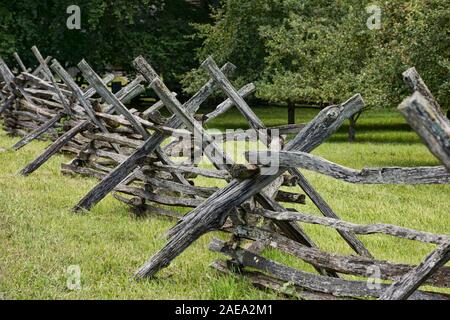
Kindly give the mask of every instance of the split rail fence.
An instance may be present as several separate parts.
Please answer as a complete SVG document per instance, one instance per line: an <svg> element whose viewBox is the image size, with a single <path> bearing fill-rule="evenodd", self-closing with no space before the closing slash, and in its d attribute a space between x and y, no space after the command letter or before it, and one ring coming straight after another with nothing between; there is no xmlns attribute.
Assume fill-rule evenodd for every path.
<svg viewBox="0 0 450 320"><path fill-rule="evenodd" d="M251 83L239 89L234 87L230 80L236 67L229 62L220 68L210 56L201 66L211 77L194 96L183 104L164 83L149 63L141 56L133 61L138 76L115 95L106 86L115 76L108 74L101 78L84 59L77 65L90 87L81 89L57 60L43 57L37 48L32 47L40 67L33 71L25 67L18 54L13 54L21 70L16 76L0 58L1 115L5 131L22 139L11 148L18 150L37 139L49 139L51 144L19 172L25 176L32 174L56 153L65 152L72 157L70 162L61 164L62 173L95 177L100 182L73 207L75 212L87 212L111 192L116 199L128 204L137 215L154 214L174 218L176 225L168 231L168 243L151 257L135 274L135 278L153 277L170 263L197 239L208 232L221 230L230 234L229 241L214 239L210 245L210 250L221 253L229 258L214 262L212 266L223 273L236 273L248 278L257 286L305 299L450 299L450 295L426 290L421 287L450 288L450 268L445 265L450 258L450 236L418 231L387 224L360 225L342 220L299 169L305 169L350 183L369 184L450 184L450 124L439 105L414 68L408 69L403 75L412 95L404 100L398 109L442 165L431 167L399 167L352 169L309 154L335 133L344 122L359 114L365 106L359 93L341 104L326 107L308 124L267 128L244 99L256 89ZM376 259L358 235L382 234L436 245L435 249L417 265L400 264ZM343 255L324 251L312 240L298 222L335 229L356 255ZM232 134L210 133L204 126L234 107L247 121L249 130ZM223 147L222 142L249 141L265 146L268 150L245 152L246 163L238 163ZM306 262L315 269L315 273L297 269L265 257L262 253L266 247L277 250ZM152 88L160 100L144 111L128 109L126 104L145 90L145 84ZM198 114L199 108L217 89L227 98L209 114ZM290 204L304 204L309 199L319 210L324 217L305 213L286 206ZM376 286L367 285L371 270L378 270L382 282ZM194 179L199 176L215 180L210 186L196 185ZM199 166L197 159L203 157L209 160L211 167ZM171 117L163 117L162 107L170 111ZM288 141L287 134L296 135ZM174 153L182 160L176 161ZM226 185L222 189L214 185Z"/></svg>

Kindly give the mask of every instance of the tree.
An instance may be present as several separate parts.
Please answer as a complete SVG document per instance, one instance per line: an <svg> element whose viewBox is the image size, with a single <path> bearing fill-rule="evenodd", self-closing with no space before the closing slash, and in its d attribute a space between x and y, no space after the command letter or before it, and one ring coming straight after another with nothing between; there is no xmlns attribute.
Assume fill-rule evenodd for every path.
<svg viewBox="0 0 450 320"><path fill-rule="evenodd" d="M277 102L327 104L338 102L357 92L362 93L368 107L392 107L397 105L407 93L400 74L410 66L416 67L443 106L448 105L450 95L449 78L449 45L448 36L449 4L443 0L411 1L397 0L380 3L381 15L381 29L370 30L367 26L367 20L371 14L366 12L367 3L355 0L326 1L322 0L245 0L226 0L213 16L215 24L197 26L199 36L204 42L196 57L201 60L211 53L219 62L231 61L239 67L239 82L257 80L257 96L268 101ZM200 77L199 72L195 70L188 73L183 80L187 90L192 91Z"/></svg>

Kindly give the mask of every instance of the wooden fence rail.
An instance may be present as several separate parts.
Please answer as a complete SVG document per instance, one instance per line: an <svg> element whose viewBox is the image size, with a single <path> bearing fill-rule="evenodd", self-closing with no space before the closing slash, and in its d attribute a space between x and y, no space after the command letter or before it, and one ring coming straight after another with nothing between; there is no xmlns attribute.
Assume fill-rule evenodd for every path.
<svg viewBox="0 0 450 320"><path fill-rule="evenodd" d="M403 76L412 93L398 108L401 113L442 165L426 167L392 167L353 169L334 163L310 153L335 133L346 120L356 120L364 106L364 100L358 93L341 104L324 108L310 123L267 128L245 100L257 88L251 83L237 89L229 79L236 67L229 62L220 69L211 56L200 65L211 77L196 94L184 103L164 83L150 64L141 56L133 61L139 75L127 86L114 94L106 86L115 77L107 73L102 79L84 59L77 65L90 87L82 90L58 61L48 56L45 60L35 45L32 50L40 64L33 72L25 66L18 53L13 55L20 69L16 76L0 58L0 114L6 131L23 138L11 148L18 150L37 139L51 139L51 143L39 156L20 171L23 176L33 173L57 152L66 151L72 155L71 161L60 166L63 173L93 177L101 181L74 206L75 211L88 211L112 191L115 198L129 205L136 215L154 215L172 218L176 223L167 233L168 243L152 256L135 274L136 279L155 276L202 235L217 229L231 234L229 241L213 239L209 248L230 258L225 261L215 261L212 266L223 273L237 273L248 278L257 286L305 299L399 299L450 300L449 294L424 290L421 286L449 289L450 285L450 235L431 233L383 223L357 224L342 220L299 169L305 169L350 183L363 184L395 184L406 185L450 183L450 123L444 116L440 106L415 68L408 69ZM376 234L417 241L436 246L418 265L396 263L375 258L360 238ZM347 255L324 251L318 246L303 228L303 223L334 229L357 255ZM220 117L235 106L246 121L250 130L227 133L211 133L203 127L212 120ZM222 144L231 141L249 141L264 145L267 151L251 150L244 153L247 163L237 163ZM316 273L291 267L264 256L264 248L281 251L312 266ZM145 90L144 83L156 93L160 100L143 111L127 108L127 103ZM216 90L224 95L224 101L208 114L198 114L199 108ZM309 199L323 216L307 214L285 206L291 204L305 204ZM226 183L225 187L197 185L195 180L198 176ZM213 168L200 167L194 160L196 155L207 158ZM163 107L172 114L168 119L163 115ZM286 141L286 134L296 134L290 141ZM373 271L377 271L378 279L373 283Z"/></svg>

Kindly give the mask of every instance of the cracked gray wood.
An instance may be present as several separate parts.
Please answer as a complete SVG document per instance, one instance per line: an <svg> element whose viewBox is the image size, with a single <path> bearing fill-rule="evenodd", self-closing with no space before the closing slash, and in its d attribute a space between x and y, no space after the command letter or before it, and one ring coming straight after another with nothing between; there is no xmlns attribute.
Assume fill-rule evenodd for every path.
<svg viewBox="0 0 450 320"><path fill-rule="evenodd" d="M210 250L228 255L244 266L251 267L269 274L280 280L287 282L291 282L305 289L330 294L341 297L349 297L380 298L389 285L384 284L379 284L379 288L373 288L367 285L367 282L363 281L346 280L318 275L298 270L268 259L244 249L238 248L234 249L229 246L223 241L214 238L210 245ZM410 299L425 300L450 300L450 295L444 294L421 291L416 291L411 295Z"/></svg>
<svg viewBox="0 0 450 320"><path fill-rule="evenodd" d="M32 141L38 138L46 132L56 124L65 114L65 112L60 112L54 116L35 130L31 132L15 144L12 148L16 151L30 143ZM83 94L83 98L87 99L92 96L97 92L92 88L88 88ZM108 74L102 81L105 83L111 82L112 74Z"/></svg>
<svg viewBox="0 0 450 320"><path fill-rule="evenodd" d="M266 290L267 289L273 290L284 296L295 297L293 298L304 300L343 300L344 298L336 297L330 294L323 293L306 290L298 286L295 286L291 283L282 281L269 276L257 271L250 271L239 267L239 265L229 260L227 261L214 261L211 265L211 267L225 274L232 275L237 274L246 278L248 278L255 287Z"/></svg>
<svg viewBox="0 0 450 320"><path fill-rule="evenodd" d="M221 88L234 102L239 111L240 111L247 120L250 126L255 130L260 130L260 140L268 146L271 137L261 133L267 129L263 123L250 108L244 99L240 98L236 90L223 73L218 68L212 57L208 57L202 65L217 82ZM336 218L339 218L309 183L303 175L296 169L293 168L288 171L293 175L299 176L297 182L298 184L312 200L313 202L325 216ZM356 236L346 232L338 231L339 233L349 245L354 250L359 254L369 257L371 257L370 253Z"/></svg>
<svg viewBox="0 0 450 320"><path fill-rule="evenodd" d="M214 194L207 200L188 214L172 229L171 238L167 244L144 264L136 274L137 278L154 276L158 271L167 266L193 242L208 231L216 229L223 224L230 210L239 205L251 197L256 195L260 190L267 186L287 170L283 167L276 174L269 176L258 175L250 179L242 181L233 180L224 188ZM328 107L324 109L292 140L286 146L287 150L298 150L308 152L314 149L335 132L348 117L357 112L364 106L360 95L356 95L339 106Z"/></svg>
<svg viewBox="0 0 450 320"><path fill-rule="evenodd" d="M87 63L84 59L78 64L78 66L86 80L93 86L100 95L104 98L106 102L114 107L116 111L123 115L142 136L145 140L149 137L149 133L146 130L135 118L128 110L120 100L110 91L108 89L105 84L103 84L100 78L94 71Z"/></svg>
<svg viewBox="0 0 450 320"><path fill-rule="evenodd" d="M414 295L417 289L440 268L445 265L450 258L450 240L445 243L443 243L429 255L426 258L423 262L406 274L399 280L392 284L383 294L380 298L380 300L404 300Z"/></svg>
<svg viewBox="0 0 450 320"><path fill-rule="evenodd" d="M158 146L165 140L165 134L156 131L150 138L125 161L115 168L101 183L96 186L87 194L83 197L73 209L76 211L81 210L89 210L93 206L100 201L131 173L134 169L140 165L145 156L155 151ZM214 82L210 80L190 99L182 106L191 114L195 113L203 102L212 94L214 87ZM153 76L157 76L153 69L145 60L143 57L137 57L134 62L135 67L146 79L149 83L153 81ZM173 115L165 124L165 127L180 128L183 122ZM229 74L235 69L231 64L226 64L223 69Z"/></svg>
<svg viewBox="0 0 450 320"><path fill-rule="evenodd" d="M440 115L440 116L445 117L444 113L441 107L434 97L433 95L415 68L416 67L411 67L402 74L404 82L407 84L413 94L416 90L429 101L435 109Z"/></svg>
<svg viewBox="0 0 450 320"><path fill-rule="evenodd" d="M255 209L255 213L270 219L286 221L297 221L310 224L316 224L330 227L346 231L350 231L356 234L366 235L378 233L426 243L441 244L450 241L450 235L442 235L419 231L388 224L378 224L360 225L336 219L311 215L298 212L275 212L262 209Z"/></svg>
<svg viewBox="0 0 450 320"><path fill-rule="evenodd" d="M28 71L19 55L16 51L15 53L14 51L13 56L17 62L20 68L21 68L23 72L27 72Z"/></svg>
<svg viewBox="0 0 450 320"><path fill-rule="evenodd" d="M11 92L15 93L17 91L24 97L29 104L34 105L34 104L29 94L25 91L23 87L16 84L14 80L15 77L3 59L0 58L0 73L2 76L7 86L10 88Z"/></svg>
<svg viewBox="0 0 450 320"><path fill-rule="evenodd" d="M436 107L431 104L421 93L415 92L412 96L407 98L399 105L398 109L402 114L411 126L422 139L432 154L443 163L443 164L450 172L450 122L445 116L438 112Z"/></svg>
<svg viewBox="0 0 450 320"><path fill-rule="evenodd" d="M360 171L339 165L317 156L302 152L291 152L283 151L277 152L271 151L269 152L264 151L260 152L246 152L247 159L257 159L258 164L264 164L276 161L280 166L287 167L295 167L309 170L351 183L360 184L407 184L411 185L420 184L450 184L450 176L445 167L441 166L429 167L396 167L374 168L364 168Z"/></svg>
<svg viewBox="0 0 450 320"><path fill-rule="evenodd" d="M20 174L24 175L28 175L35 171L51 157L55 154L74 137L79 133L88 129L91 125L90 120L84 120L67 132L62 135L52 144L39 156L33 161L21 170ZM125 102L130 100L144 91L143 87L139 85L140 79L135 79L139 81L134 81L117 93L121 100ZM113 112L114 108L113 106L108 106L106 112Z"/></svg>
<svg viewBox="0 0 450 320"><path fill-rule="evenodd" d="M214 165L214 166L220 170L229 170L229 171L233 177L233 170L237 167L234 163L205 131L202 126L187 113L184 110L181 105L159 78L155 78L151 85L161 100L164 102L165 106L181 119L188 128L195 134L202 137L201 143L205 154ZM314 246L314 244L311 240L301 229L298 225L294 225L291 223L278 223L281 229L286 231L290 235L308 245ZM264 207L274 208L275 205L278 208L285 209L264 194L261 194L258 199L264 197L265 199L261 203ZM255 172L250 172L250 176L257 174L259 170ZM247 177L240 177L239 180L243 178Z"/></svg>
<svg viewBox="0 0 450 320"><path fill-rule="evenodd" d="M41 66L42 66L43 70L50 80L53 86L53 89L58 96L61 103L62 104L65 111L68 115L72 115L72 111L70 107L68 102L62 93L53 75L44 59L36 46L33 46L31 49L38 61Z"/></svg>
<svg viewBox="0 0 450 320"><path fill-rule="evenodd" d="M314 265L329 269L341 273L358 276L369 277L372 275L374 268L380 271L379 275L381 279L397 281L403 276L412 270L415 266L404 264L398 264L387 261L378 260L360 256L335 254L322 251L315 248L309 248L279 234L262 229L245 226L236 226L232 232L237 236L257 241L264 241L273 248L283 251ZM424 283L437 287L450 288L450 267L444 267L439 270Z"/></svg>
<svg viewBox="0 0 450 320"><path fill-rule="evenodd" d="M54 59L51 67L61 78L74 94L78 101L84 109L86 113L93 123L104 133L110 133L102 121L97 118L94 110L88 99L85 98L85 95L68 73L64 69L59 63L56 59ZM116 144L112 143L112 146L118 154L122 153L119 146ZM107 85L101 80L100 80L102 84ZM94 86L93 85L93 89L96 90Z"/></svg>

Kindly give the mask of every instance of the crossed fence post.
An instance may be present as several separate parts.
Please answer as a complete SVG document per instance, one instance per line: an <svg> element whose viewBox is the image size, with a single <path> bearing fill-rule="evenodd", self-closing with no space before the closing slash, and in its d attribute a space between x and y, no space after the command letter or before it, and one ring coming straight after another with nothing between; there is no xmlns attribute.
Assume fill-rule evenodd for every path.
<svg viewBox="0 0 450 320"><path fill-rule="evenodd" d="M88 81L97 89L99 93L105 100L113 105L121 114L125 116L130 123L135 129L144 139L149 140L150 135L142 125L111 92L99 81L99 77L95 73L83 60L79 65L79 67ZM173 164L171 160L157 144L155 150L156 155L163 164L169 165ZM176 181L181 183L184 185L190 185L188 181L183 177L185 176L173 171L172 175ZM133 176L133 171L139 166L135 165L130 171L125 172L126 176L119 181L110 189L103 195L105 195L126 178L128 176L131 180ZM160 135L164 138L166 133L158 132L153 135ZM143 157L139 159L142 161Z"/></svg>
<svg viewBox="0 0 450 320"><path fill-rule="evenodd" d="M17 151L39 137L46 132L62 119L63 117L67 116L71 117L71 114L68 114L65 108L59 112L50 119L24 137L15 144L14 144L12 148ZM65 71L60 75L62 68L59 64L59 68L55 70L64 82L66 83L71 80L71 84L75 84L75 87L78 88L78 91L82 91L76 85L70 76ZM83 101L87 101L87 99L93 96L96 92L92 87L88 87L85 92L81 94ZM34 47L34 51L39 61L41 62L39 66L44 69L44 65L48 68L46 60L43 60L38 50ZM108 73L102 81L106 83L112 81L114 76ZM84 104L82 104L89 116L92 118L92 113L88 112L90 111L89 107ZM51 86L49 88L62 94L61 89L52 89L55 87ZM71 88L72 94L80 93L75 91L74 86L68 88ZM58 61L54 60L56 63ZM76 97L79 99L79 96Z"/></svg>
<svg viewBox="0 0 450 320"><path fill-rule="evenodd" d="M129 173L135 169L137 162L153 149L147 149L146 146L155 147L149 144L149 141L155 144L150 138L146 143L129 158L120 165L106 178L85 197L80 202L75 208L75 210L86 209L90 208L92 204L98 201L102 198L123 180ZM150 78L156 74L145 62L141 57L136 60L137 69L147 78ZM290 230L291 234L299 240L307 243L311 245L310 240L297 228ZM260 202L267 203L267 199L260 199ZM258 121L253 117L253 122ZM171 93L169 97L174 97ZM184 120L187 121L186 117ZM275 206L277 205L271 204Z"/></svg>
<svg viewBox="0 0 450 320"><path fill-rule="evenodd" d="M411 126L418 134L422 139L432 154L443 163L450 173L450 121L444 114L443 110L414 67L408 69L403 73L404 81L410 88L413 93L411 97L399 106L399 110Z"/></svg>
<svg viewBox="0 0 450 320"><path fill-rule="evenodd" d="M218 240L214 240L209 248L214 251L223 253L235 259L236 263L266 271L285 281L292 279L293 283L310 290L352 297L365 296L388 300L407 299L448 299L448 295L416 290L423 284L432 283L438 286L448 287L449 268L442 268L450 258L450 238L446 235L437 235L385 224L359 225L331 218L322 218L301 213L287 212L271 212L258 209L258 214L267 218L285 221L298 221L332 227L338 230L353 231L358 234L368 234L379 233L439 245L436 249L432 252L417 266L409 266L400 272L397 265L365 258L360 266L377 266L384 269L382 275L383 279L395 280L392 284L381 284L379 289L368 289L364 283L323 279L282 265L243 249L237 248ZM277 154L281 156L280 165L286 167L301 167L353 183L402 184L420 184L439 183L448 184L450 176L444 166L407 168L382 168L364 169L360 172L334 164L324 159L301 152L283 151ZM414 94L399 105L399 109L413 128L422 138L433 154L445 164L450 155L450 122L437 110L439 106L424 85L413 88ZM281 247L285 251L298 256L306 261L315 262L313 256L320 257L319 262L328 254L318 251L306 254L301 253L300 247L279 235L255 228L239 227L233 230L233 234L254 240L269 240L274 248ZM318 263L323 266L338 270L346 263L340 264L348 258L340 256L340 263ZM352 264L343 273L353 273L357 269L354 258L351 258ZM268 157L263 153L251 153L261 158ZM223 264L217 263L214 265L223 271ZM411 69L403 75L411 76ZM267 162L261 159L261 165ZM416 81L421 77L416 74ZM399 277L391 276L398 273Z"/></svg>
<svg viewBox="0 0 450 320"><path fill-rule="evenodd" d="M39 156L33 161L23 168L20 173L23 175L28 175L35 171L51 157L58 152L65 145L79 133L89 129L93 126L91 119L83 120L62 135L53 143ZM125 103L129 101L136 96L142 93L144 89L140 84L142 77L138 77L116 94L119 100L123 101ZM113 105L109 105L106 109L107 114L113 113L115 109Z"/></svg>
<svg viewBox="0 0 450 320"><path fill-rule="evenodd" d="M206 67L211 76L226 93L228 96L245 116L248 120L251 126L256 130L267 129L263 124L248 106L239 94L233 87L226 77L219 69L212 59L213 58L209 58L201 65ZM168 93L168 89L157 78L152 84L152 86L160 97L168 107L171 106L171 110L182 119L188 127L192 130L196 129L197 133L206 136L206 133L201 130L203 129L195 125L191 119L187 118L179 108L176 99L171 97ZM304 242L308 245L313 245L312 241L301 231L298 228L298 226L283 224L284 230L288 229L291 235L297 233L297 239ZM340 232L348 242L357 244L352 247L365 249L359 251L371 256L359 240L354 235L344 232ZM221 150L216 150L217 146L214 146L215 154L222 154ZM206 143L211 147L210 139L207 139ZM220 169L225 169L219 165L216 166ZM216 163L215 159L211 159L212 163ZM277 204L272 203L272 206L277 206ZM267 141L265 138L263 141ZM265 200L267 201L267 196Z"/></svg>
<svg viewBox="0 0 450 320"><path fill-rule="evenodd" d="M0 58L0 73L2 76L14 99L15 96L20 95L24 97L27 101L29 103L34 106L34 104L30 96L25 90L22 86L16 83L14 75L6 64L3 59Z"/></svg>
<svg viewBox="0 0 450 320"><path fill-rule="evenodd" d="M209 199L189 213L172 230L170 239L166 246L158 252L137 272L136 277L151 277L162 268L166 267L175 258L203 234L213 229L217 229L224 221L231 210L249 198L256 195L259 191L271 183L284 172L286 168L282 168L276 174L269 176L256 175L243 181L233 180L224 188L212 195ZM335 132L344 121L363 107L363 101L359 94L339 106L333 106L324 109L292 140L286 145L285 150L296 150L310 152Z"/></svg>
<svg viewBox="0 0 450 320"><path fill-rule="evenodd" d="M225 220L235 209L252 196L264 207L259 212L261 216L275 219L277 224L287 237L314 249L315 245L293 221L298 221L337 226L336 229L355 251L370 259L371 255L355 235L363 232L364 228L354 226L339 219L298 170L289 166L285 162L277 172L270 176L260 174L257 170L249 173L250 177L232 180L227 187L216 192L208 199L186 216L170 231L168 244L151 258L136 274L137 278L154 276L161 268L166 266L194 241L206 232L217 229L223 225ZM192 132L203 137L202 146L206 155L219 170L232 172L235 166L230 158L194 118L190 110L198 108L201 100L197 94L195 104L190 100L183 106L169 90L146 61L139 57L136 62L138 69L149 82L161 100L148 114L155 112L164 105L173 113L173 127L184 125ZM428 89L415 80L416 92L399 107L406 118L427 143L430 149L449 169L450 149L449 141L450 133L450 125L436 110L432 95L422 95ZM388 226L387 232L399 232L404 237L412 239L423 239L440 245L423 262L389 286L383 284L383 294L376 293L382 299L405 299L409 297L429 297L433 295L420 292L415 293L416 289L450 259L450 239L423 233L415 233L405 229ZM317 157L307 154L336 131L343 121L361 110L363 103L360 96L356 95L341 105L328 107L320 112L279 154L292 156L296 151L302 160L316 161ZM120 177L115 180L121 182L138 166L141 159L153 151L164 164L171 165L170 160L155 141L160 132L150 135L139 120L123 104L120 98L111 94L89 65L83 60L79 65L94 90L98 90L101 96L109 103L111 108L125 116L137 133L141 135L151 147L146 149L141 147L127 161L127 165L121 167ZM311 218L303 214L289 212L265 194L264 190L274 183L286 171L297 177L299 186L307 193L327 218ZM256 130L266 130L265 126L243 99L244 94L236 90L210 57L202 65L209 73L213 81L208 82L204 91L205 100L215 84L230 98L221 105L221 110L226 110L235 105L248 121L251 127ZM97 118L89 101L57 61L53 61L52 68L65 82L84 109L89 119L84 121L106 133L109 133L102 121ZM243 258L250 266L253 262L256 268L270 261L244 250L231 250L228 246L216 241L211 246L213 250L225 253L238 260ZM294 270L294 275L298 281L308 281L308 275ZM329 283L345 287L341 293L347 290L345 280L333 279ZM337 277L335 273L326 271L326 266L318 267L312 263L322 274ZM48 66L43 64L42 72L57 86L52 74L47 72ZM357 290L363 294L374 294L374 292L358 286ZM235 235L240 234L245 237L250 231L243 229L237 229ZM60 98L62 105L65 98L58 86L55 90ZM18 90L11 79L10 75L6 72L7 77L13 90ZM75 133L86 129L79 126ZM6 70L0 62L0 72ZM220 113L218 107L213 114ZM285 272L293 271L286 267ZM255 237L261 236L253 231ZM99 186L105 186L103 180ZM181 182L186 184L181 175ZM121 153L117 146L116 152ZM40 54L38 60L42 61ZM434 123L438 119L438 125ZM267 140L274 138L269 136Z"/></svg>
<svg viewBox="0 0 450 320"><path fill-rule="evenodd" d="M25 66L22 60L17 52L15 52L14 51L13 56L16 60L19 66L22 70L23 72L27 72L29 71Z"/></svg>
<svg viewBox="0 0 450 320"><path fill-rule="evenodd" d="M88 99L86 99L81 89L77 86L75 82L72 78L63 68L58 61L54 60L53 61L52 67L71 90L86 112L88 116L91 120L101 131L105 133L109 133L103 122L96 117L95 112L93 108ZM117 144L112 144L112 146L116 151L120 155L121 151Z"/></svg>
<svg viewBox="0 0 450 320"><path fill-rule="evenodd" d="M126 160L118 166L104 179L85 196L79 202L74 208L75 211L84 210L88 210L102 199L126 178L131 173L140 165L146 155L150 154L159 149L160 144L164 141L165 135L160 132L156 132L146 140L143 145L139 148ZM214 82L210 80L188 101L184 104L184 108L190 113L194 113L213 91L214 87ZM158 75L147 65L142 57L138 57L134 62L135 68L143 74L148 75L147 81L150 82ZM183 124L176 116L172 116L165 124L166 127L173 128L178 128ZM223 69L227 73L231 73L234 68L232 64L226 64ZM148 70L148 72L143 72L140 70Z"/></svg>
<svg viewBox="0 0 450 320"><path fill-rule="evenodd" d="M68 102L62 93L53 75L43 57L36 46L33 46L31 50L34 54L42 67L43 70L46 75L51 82L53 86L53 88L59 99L67 115L72 115L72 111L70 107Z"/></svg>

